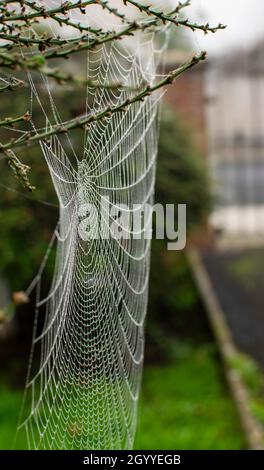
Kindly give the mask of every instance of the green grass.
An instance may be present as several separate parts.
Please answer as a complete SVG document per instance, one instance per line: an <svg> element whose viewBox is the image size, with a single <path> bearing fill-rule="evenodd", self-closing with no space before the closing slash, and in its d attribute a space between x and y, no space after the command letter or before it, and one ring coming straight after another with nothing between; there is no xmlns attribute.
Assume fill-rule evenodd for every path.
<svg viewBox="0 0 264 470"><path fill-rule="evenodd" d="M0 388L0 449L12 449L13 447L16 428L23 395L21 391L14 390L2 382ZM26 441L24 435L24 441L22 437L20 438L19 447L20 449L26 448Z"/></svg>
<svg viewBox="0 0 264 470"><path fill-rule="evenodd" d="M264 399L263 395L264 387L264 378L263 371L255 360L250 357L246 355L241 353L237 353L230 361L230 365L233 369L240 377L243 382L247 388L249 404L251 411L253 415L262 427L264 426Z"/></svg>
<svg viewBox="0 0 264 470"><path fill-rule="evenodd" d="M232 260L228 260L227 265L228 270L234 277L243 287L246 291L253 292L258 284L262 287L262 283L264 257L264 253L263 249L259 249L255 250L252 250L244 253L240 253L240 255Z"/></svg>
<svg viewBox="0 0 264 470"><path fill-rule="evenodd" d="M185 352L173 365L145 367L142 394L139 409L138 430L135 447L139 449L245 449L245 441L234 405L222 375L221 367L211 348L205 347L197 349L185 348ZM0 449L11 449L12 445L22 396L22 392L10 388L2 382L0 389ZM19 436L17 448L25 448L26 444L23 435Z"/></svg>
<svg viewBox="0 0 264 470"><path fill-rule="evenodd" d="M177 364L172 366L147 368L144 375L142 399L140 405L140 409L136 445L136 449L190 449L194 450L203 449L207 450L228 449L242 449L246 447L244 436L242 432L235 407L221 373L221 367L211 350L207 348L201 348L196 350L191 349Z"/></svg>

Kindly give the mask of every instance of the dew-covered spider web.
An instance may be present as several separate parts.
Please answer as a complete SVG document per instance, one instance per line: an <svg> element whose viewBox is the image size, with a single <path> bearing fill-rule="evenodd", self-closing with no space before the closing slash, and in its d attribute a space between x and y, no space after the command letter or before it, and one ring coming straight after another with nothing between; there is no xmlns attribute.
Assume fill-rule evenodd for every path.
<svg viewBox="0 0 264 470"><path fill-rule="evenodd" d="M161 92L156 92L145 99L128 106L119 113L110 114L103 120L95 121L76 133L82 133L83 148L77 145L74 133L61 134L42 140L40 145L49 169L59 203L59 221L44 260L27 293L36 296L36 317L34 326L33 341L23 407L18 432L25 432L29 449L119 449L132 448L135 434L138 402L144 353L144 324L147 306L150 262L150 239L144 235L151 231L151 217L145 218L140 230L136 232L133 225L133 213L152 203L154 190L158 132L157 115ZM95 115L106 108L115 107L156 81L162 56L166 46L167 28L161 25L159 32L147 30L121 40L101 45L75 58L69 65L100 86L94 87L84 87L82 116ZM64 90L45 76L27 74L31 90L31 107L33 127L36 132L50 129L56 124L66 125L63 110L57 105L57 98ZM125 27L116 16L104 11L99 7L86 7L86 15L72 10L71 20L110 30ZM97 237L83 237L81 229L88 204L92 204L100 214L100 227ZM43 277L54 244L56 248L53 279L48 294L44 294ZM47 26L49 35L58 36L56 23L49 22ZM90 232L97 229L96 214L90 214ZM59 35L73 37L80 33L73 28L69 32L62 29ZM120 208L126 205L126 226L118 216ZM122 227L127 235L120 238L115 235ZM128 18L134 10L123 6L123 10L129 9ZM117 84L114 88L105 87L108 83ZM69 95L71 100L75 100L74 91ZM94 37L90 32L87 41Z"/></svg>

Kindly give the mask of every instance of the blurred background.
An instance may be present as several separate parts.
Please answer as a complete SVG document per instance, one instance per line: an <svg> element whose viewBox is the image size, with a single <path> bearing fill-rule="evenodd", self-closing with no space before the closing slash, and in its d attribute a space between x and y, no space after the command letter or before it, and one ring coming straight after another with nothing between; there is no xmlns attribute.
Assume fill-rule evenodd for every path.
<svg viewBox="0 0 264 470"><path fill-rule="evenodd" d="M145 367L136 441L136 449L229 449L264 448L263 430L264 422L264 296L263 292L264 236L264 7L262 0L193 0L189 13L193 20L228 24L227 29L211 36L178 32L173 34L165 61L166 69L176 68L196 50L209 50L208 61L187 73L168 89L164 99L161 118L161 132L157 173L156 202L164 203L187 204L188 246L184 252L168 252L166 241L153 241ZM24 153L25 161L33 166L32 181L38 188L32 197L23 192L5 163L1 160L0 197L0 322L2 318L1 310L8 304L12 292L25 289L37 271L57 221L56 200L45 165L33 147ZM13 321L0 323L0 448L11 449L21 403L29 353L34 312L31 304L17 308ZM69 106L65 112L68 118L82 107L82 93L73 101L64 89L58 98L63 106L67 99ZM1 97L1 112L9 107L9 96ZM23 99L16 95L15 109L23 111ZM22 448L26 444L22 441L17 444ZM51 269L46 280L48 286Z"/></svg>

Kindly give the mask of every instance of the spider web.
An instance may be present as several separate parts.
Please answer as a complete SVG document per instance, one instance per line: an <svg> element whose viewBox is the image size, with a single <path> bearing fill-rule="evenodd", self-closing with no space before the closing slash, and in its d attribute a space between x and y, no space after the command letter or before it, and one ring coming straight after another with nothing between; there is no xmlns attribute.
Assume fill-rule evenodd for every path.
<svg viewBox="0 0 264 470"><path fill-rule="evenodd" d="M151 217L145 220L137 233L132 222L135 211L141 211L153 201L158 132L158 104L162 93L156 92L143 101L135 103L122 112L114 114L101 121L92 122L83 131L83 149L76 147L73 135L55 136L39 143L46 160L59 202L59 222L38 273L27 292L36 294L36 314L24 401L18 432L26 432L28 447L32 449L121 449L132 448L136 429L137 410L144 354L144 324L147 306L150 259L150 238L145 236L151 232ZM139 33L129 38L103 45L86 53L81 65L89 79L96 80L100 86L96 88L86 87L84 117L124 102L147 84L153 84L157 77L157 68L167 43L167 28L162 27L159 33L149 32ZM38 122L41 114L46 131L59 123L63 125L63 119L56 103L56 86L43 75L38 83L34 74L27 74L31 90L31 112ZM98 237L85 240L80 235L80 228L83 221L81 207L91 203L101 215L101 225ZM43 295L43 274L54 244L56 244L56 257L52 282L48 295ZM92 24L103 25L98 7L93 7ZM117 18L110 14L106 19L107 27L121 28ZM126 85L112 90L104 88L108 82ZM126 222L118 218L118 213L126 205ZM49 23L49 32L55 37L58 33L54 24ZM79 16L71 12L72 21L80 22ZM95 230L97 222L94 216L90 224ZM127 236L115 236L121 228ZM33 124L35 132L40 132L40 127ZM110 206L110 218L106 208L104 203Z"/></svg>

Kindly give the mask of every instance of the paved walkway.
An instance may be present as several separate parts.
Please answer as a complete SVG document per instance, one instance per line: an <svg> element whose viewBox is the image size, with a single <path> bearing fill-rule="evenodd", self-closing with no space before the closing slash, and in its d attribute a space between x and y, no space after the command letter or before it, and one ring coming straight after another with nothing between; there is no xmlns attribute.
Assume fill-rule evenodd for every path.
<svg viewBox="0 0 264 470"><path fill-rule="evenodd" d="M212 251L203 256L203 259L217 296L224 312L235 342L238 348L255 358L261 365L264 369L264 249L258 249L222 252Z"/></svg>

